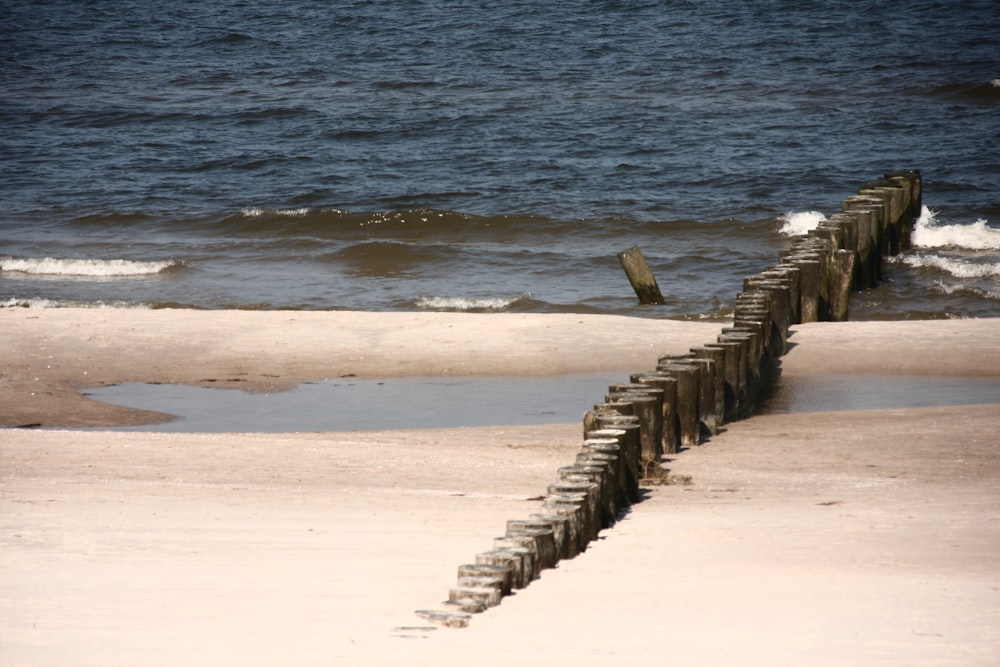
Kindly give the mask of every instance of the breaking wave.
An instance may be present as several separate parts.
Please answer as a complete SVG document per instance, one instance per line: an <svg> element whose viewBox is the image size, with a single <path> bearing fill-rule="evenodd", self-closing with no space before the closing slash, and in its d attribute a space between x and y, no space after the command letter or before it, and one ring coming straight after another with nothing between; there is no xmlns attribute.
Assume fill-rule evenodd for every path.
<svg viewBox="0 0 1000 667"><path fill-rule="evenodd" d="M899 261L911 267L918 268L933 268L957 278L970 279L986 278L1000 275L1000 262L977 263L966 260L936 255L921 254L901 255Z"/></svg>
<svg viewBox="0 0 1000 667"><path fill-rule="evenodd" d="M779 229L780 233L787 236L804 236L811 230L816 228L820 222L826 221L826 216L821 212L810 210L812 211L790 212L786 213L781 217L782 225Z"/></svg>
<svg viewBox="0 0 1000 667"><path fill-rule="evenodd" d="M416 300L416 306L421 309L434 310L478 312L489 312L504 311L514 304L530 298L529 294L515 297L478 298L464 297L421 297Z"/></svg>
<svg viewBox="0 0 1000 667"><path fill-rule="evenodd" d="M23 308L36 309L61 308L121 309L146 310L152 308L148 304L119 301L111 302L107 301L87 302L33 298L28 299L18 298L0 299L0 308Z"/></svg>
<svg viewBox="0 0 1000 667"><path fill-rule="evenodd" d="M105 260L95 259L52 258L28 258L0 257L0 271L21 273L30 275L103 278L124 277L132 277L154 275L181 265L178 260L146 261L136 261L120 259Z"/></svg>
<svg viewBox="0 0 1000 667"><path fill-rule="evenodd" d="M937 213L924 206L916 223L911 237L912 245L919 248L936 248L951 247L972 250L1000 250L1000 229L990 227L985 219L979 219L971 224L938 224L936 220Z"/></svg>

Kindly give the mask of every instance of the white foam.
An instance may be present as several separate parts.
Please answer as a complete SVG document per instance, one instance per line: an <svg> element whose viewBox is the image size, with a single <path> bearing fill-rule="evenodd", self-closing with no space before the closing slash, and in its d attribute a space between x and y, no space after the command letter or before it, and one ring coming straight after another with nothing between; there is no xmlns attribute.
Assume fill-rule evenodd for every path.
<svg viewBox="0 0 1000 667"><path fill-rule="evenodd" d="M479 298L457 297L421 297L416 300L417 307L432 310L454 310L458 311L481 310L501 311L525 297L519 296L510 298Z"/></svg>
<svg viewBox="0 0 1000 667"><path fill-rule="evenodd" d="M103 278L108 277L131 277L155 274L180 264L175 260L149 261L137 261L118 259L107 260L60 258L24 258L0 257L0 272L16 272L34 275L50 275Z"/></svg>
<svg viewBox="0 0 1000 667"><path fill-rule="evenodd" d="M257 207L246 207L239 212L245 217L260 217L266 214L290 216L302 216L306 215L310 212L310 208L284 209L265 209Z"/></svg>
<svg viewBox="0 0 1000 667"><path fill-rule="evenodd" d="M973 262L937 255L914 254L901 256L899 260L911 267L924 268L930 267L939 270L957 278L972 279L985 278L995 276L1000 276L1000 262L992 263Z"/></svg>
<svg viewBox="0 0 1000 667"><path fill-rule="evenodd" d="M100 301L96 302L86 302L64 301L39 298L26 299L14 298L0 300L0 308L12 308L17 307L34 309L57 308L82 308L105 309L123 309L146 310L151 308L146 304L117 301L111 302Z"/></svg>
<svg viewBox="0 0 1000 667"><path fill-rule="evenodd" d="M816 228L820 222L826 220L826 216L822 213L817 211L803 211L799 212L789 212L780 217L783 223L779 230L780 233L789 236L802 236L807 234L811 230Z"/></svg>
<svg viewBox="0 0 1000 667"><path fill-rule="evenodd" d="M985 219L979 219L971 224L938 225L936 221L937 213L924 206L912 232L911 240L913 247L928 248L952 247L975 250L993 250L1000 249L1000 229L990 227Z"/></svg>

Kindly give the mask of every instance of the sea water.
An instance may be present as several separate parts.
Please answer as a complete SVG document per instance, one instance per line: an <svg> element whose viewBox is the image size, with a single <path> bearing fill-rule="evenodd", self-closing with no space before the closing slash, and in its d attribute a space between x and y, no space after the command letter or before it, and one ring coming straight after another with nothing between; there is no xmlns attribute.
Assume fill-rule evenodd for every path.
<svg viewBox="0 0 1000 667"><path fill-rule="evenodd" d="M646 317L725 318L745 276L764 269L802 226L832 213L862 183L892 169L921 169L926 210L912 249L889 262L884 285L853 297L852 318L986 317L1000 315L1000 14L991 0L950 3L767 2L717 3L614 1L557 3L375 2L162 2L36 3L9 0L0 10L0 305L57 307L426 310L611 313ZM639 307L615 254L640 245L668 302L663 307Z"/></svg>

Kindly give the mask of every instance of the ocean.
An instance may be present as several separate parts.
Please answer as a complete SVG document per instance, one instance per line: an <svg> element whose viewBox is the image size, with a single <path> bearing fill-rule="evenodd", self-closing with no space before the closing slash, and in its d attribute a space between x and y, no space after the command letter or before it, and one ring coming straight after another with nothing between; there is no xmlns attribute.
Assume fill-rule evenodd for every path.
<svg viewBox="0 0 1000 667"><path fill-rule="evenodd" d="M851 319L1000 317L1000 15L993 0L912 3L752 1L746 3L602 1L472 3L459 0L231 2L3 1L0 14L0 306L58 307L565 312L675 318L725 318L745 277L772 265L791 237L832 212L863 183L900 168L922 171L924 211L911 249L888 263L885 283L852 299ZM616 253L639 245L668 303L639 307Z"/></svg>

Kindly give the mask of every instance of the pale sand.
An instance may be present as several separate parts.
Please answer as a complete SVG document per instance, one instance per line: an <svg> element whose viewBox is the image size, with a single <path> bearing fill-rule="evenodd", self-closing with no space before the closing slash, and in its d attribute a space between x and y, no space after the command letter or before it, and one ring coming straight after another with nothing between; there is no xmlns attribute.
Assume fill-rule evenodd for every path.
<svg viewBox="0 0 1000 667"><path fill-rule="evenodd" d="M412 612L440 606L459 566L488 548L509 519L525 518L579 446L580 425L272 435L155 434L0 429L0 665L400 665L616 664L639 659L682 665L996 665L1000 658L1000 401L978 406L762 416L727 425L725 432L669 462L672 473L691 476L692 484L658 487L588 550L457 630L431 629ZM126 380L186 382L236 380L257 388L341 375L546 373L649 369L658 356L712 340L721 325L578 316L0 310L0 342L7 351L0 387L0 423L112 421L137 415L87 404L75 387ZM799 326L783 372L883 372L1000 376L997 320Z"/></svg>

